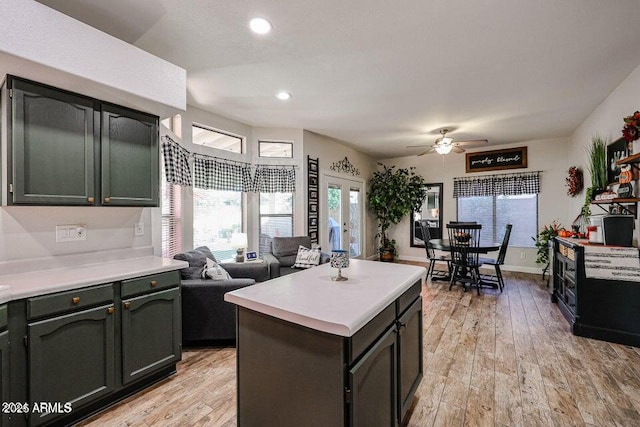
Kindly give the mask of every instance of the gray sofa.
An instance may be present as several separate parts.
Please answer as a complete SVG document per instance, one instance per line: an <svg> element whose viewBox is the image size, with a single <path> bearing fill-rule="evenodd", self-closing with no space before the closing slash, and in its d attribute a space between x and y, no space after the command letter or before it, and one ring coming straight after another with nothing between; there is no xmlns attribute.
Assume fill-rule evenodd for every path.
<svg viewBox="0 0 640 427"><path fill-rule="evenodd" d="M270 278L275 278L296 272L301 270L292 267L295 263L296 258L299 246L301 245L307 248L311 248L311 240L309 236L296 236L294 237L273 237L270 247L270 252L262 254L263 260L268 264L269 268ZM330 255L323 253L321 255L320 264L327 263L330 259Z"/></svg>
<svg viewBox="0 0 640 427"><path fill-rule="evenodd" d="M187 252L176 254L174 259L190 262L189 266L181 270L182 298L182 321L183 343L190 344L204 343L223 340L236 340L236 317L235 306L224 301L224 294L231 291L252 285L257 282L269 279L268 269L263 265L248 263L222 264L223 268L228 271L232 279L224 280L201 279L201 275L206 263L206 257L216 261L214 256L207 247L203 246Z"/></svg>

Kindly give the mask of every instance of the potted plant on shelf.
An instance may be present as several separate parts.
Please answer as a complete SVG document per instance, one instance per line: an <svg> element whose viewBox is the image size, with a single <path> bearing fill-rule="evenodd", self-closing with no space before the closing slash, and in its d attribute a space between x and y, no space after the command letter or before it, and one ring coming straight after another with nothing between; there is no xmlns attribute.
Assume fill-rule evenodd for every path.
<svg viewBox="0 0 640 427"><path fill-rule="evenodd" d="M367 193L369 208L377 218L379 231L376 237L380 238L379 252L381 261L393 261L396 255L395 240L389 239L387 231L391 225L399 223L402 218L410 213L412 209L419 210L426 197L426 182L423 177L416 174L413 167L409 169L404 168L388 167L379 163L384 169L374 172L369 184L369 192Z"/></svg>
<svg viewBox="0 0 640 427"><path fill-rule="evenodd" d="M587 191L587 195L590 199L589 202L595 198L595 196L605 191L607 187L607 168L606 155L607 141L597 134L592 137L592 143L587 149L588 160L589 162L588 169L590 173L592 185L591 188L591 192ZM585 199L585 205L587 202Z"/></svg>

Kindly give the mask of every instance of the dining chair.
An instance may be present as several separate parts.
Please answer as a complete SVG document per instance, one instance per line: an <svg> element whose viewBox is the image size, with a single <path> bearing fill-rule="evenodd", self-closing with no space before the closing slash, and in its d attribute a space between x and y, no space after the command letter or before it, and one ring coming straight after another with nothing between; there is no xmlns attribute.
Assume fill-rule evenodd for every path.
<svg viewBox="0 0 640 427"><path fill-rule="evenodd" d="M447 255L443 255L437 256L434 249L430 247L428 243L431 238L430 228L427 220L418 220L420 225L427 256L429 261L429 265L427 273L427 278L432 276L442 279L448 276L451 272L451 258ZM434 275L434 269L436 261L442 261L446 262L447 266L447 273L439 271Z"/></svg>
<svg viewBox="0 0 640 427"><path fill-rule="evenodd" d="M466 284L475 285L479 296L480 292L480 278L479 267L482 265L479 260L480 233L482 226L479 224L447 224L446 226L448 231L452 270L450 284L450 291L454 283L459 282L463 285L463 288L466 292Z"/></svg>
<svg viewBox="0 0 640 427"><path fill-rule="evenodd" d="M495 269L495 275L482 275L481 278L482 282L494 284L498 286L502 293L504 286L504 280L502 275L500 266L504 264L505 259L512 228L512 224L507 224L503 238L497 258L478 258L482 264L493 265Z"/></svg>

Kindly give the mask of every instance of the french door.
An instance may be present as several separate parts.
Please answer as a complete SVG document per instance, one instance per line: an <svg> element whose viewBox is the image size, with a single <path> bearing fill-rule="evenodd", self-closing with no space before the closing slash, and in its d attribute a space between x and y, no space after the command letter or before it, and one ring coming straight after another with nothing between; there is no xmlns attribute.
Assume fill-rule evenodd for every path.
<svg viewBox="0 0 640 427"><path fill-rule="evenodd" d="M324 189L321 204L324 208L323 216L326 220L327 227L323 233L321 242L323 250L327 252L338 249L348 250L351 258L362 257L363 243L362 245L363 229L363 182L340 178L324 174Z"/></svg>

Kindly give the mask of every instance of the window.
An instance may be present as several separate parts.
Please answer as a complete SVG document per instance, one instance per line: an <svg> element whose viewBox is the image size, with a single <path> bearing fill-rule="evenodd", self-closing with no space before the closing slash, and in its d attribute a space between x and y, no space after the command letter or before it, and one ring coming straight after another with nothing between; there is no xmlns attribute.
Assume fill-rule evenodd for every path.
<svg viewBox="0 0 640 427"><path fill-rule="evenodd" d="M481 240L486 241L501 242L507 224L514 224L510 238L509 246L520 247L534 247L535 242L530 238L537 234L537 194L522 194L524 195L502 196L458 197L457 202L457 215L458 221L475 221L482 224Z"/></svg>
<svg viewBox="0 0 640 427"><path fill-rule="evenodd" d="M230 241L233 233L242 231L243 206L241 192L212 190L193 188L193 247L208 246L218 261L225 259L232 258L236 252Z"/></svg>
<svg viewBox="0 0 640 427"><path fill-rule="evenodd" d="M267 249L264 244L269 240L264 237L289 237L293 236L293 193L260 193L260 226L259 233L260 249L262 253Z"/></svg>
<svg viewBox="0 0 640 427"><path fill-rule="evenodd" d="M262 141L259 141L259 157L287 158L293 158L293 143L289 142Z"/></svg>
<svg viewBox="0 0 640 427"><path fill-rule="evenodd" d="M200 125L192 125L192 142L196 144L237 153L242 153L243 137L224 132L217 130L210 129Z"/></svg>

